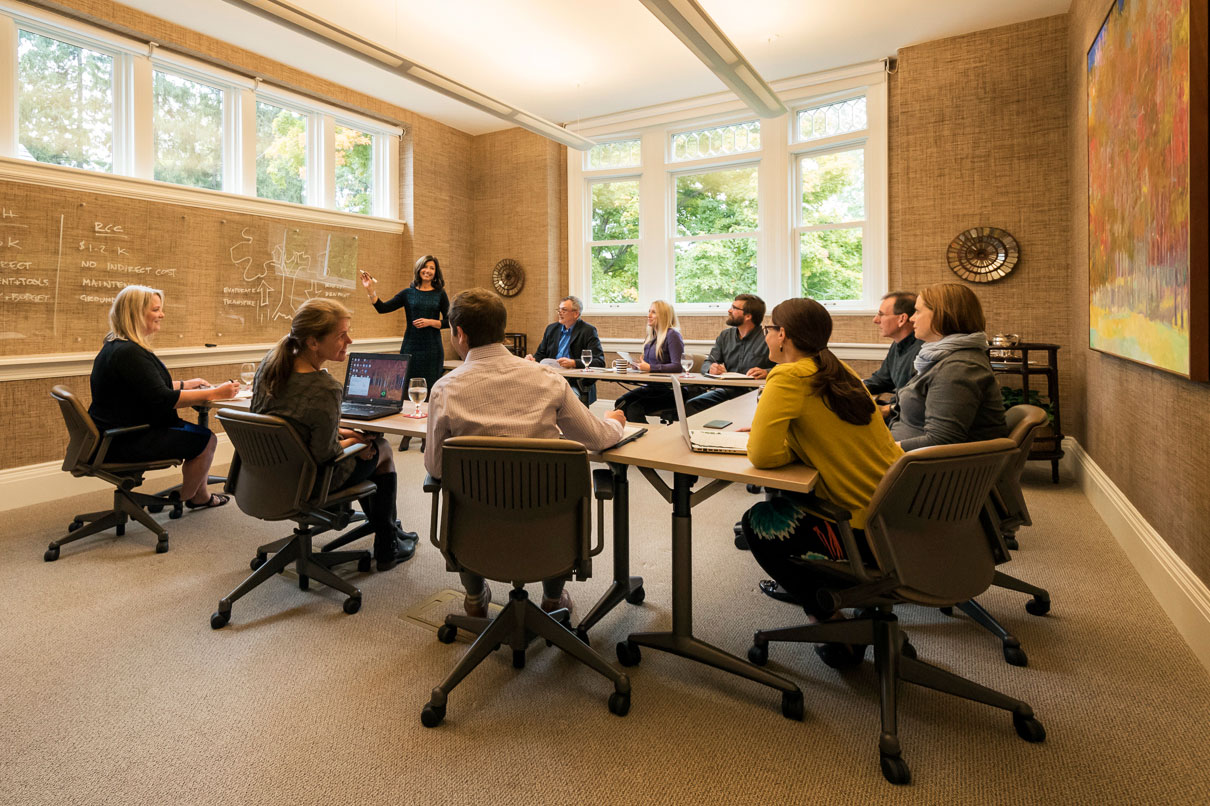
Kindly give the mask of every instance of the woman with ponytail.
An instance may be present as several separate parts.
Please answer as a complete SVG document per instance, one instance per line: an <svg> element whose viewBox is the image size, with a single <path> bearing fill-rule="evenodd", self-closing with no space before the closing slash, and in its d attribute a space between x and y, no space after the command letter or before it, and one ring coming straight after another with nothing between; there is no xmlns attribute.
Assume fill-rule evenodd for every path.
<svg viewBox="0 0 1210 806"><path fill-rule="evenodd" d="M360 442L369 446L350 460L335 464L330 487L335 490L370 479L378 486L373 496L359 502L375 529L374 552L378 571L384 571L413 556L417 535L396 529L396 502L397 480L391 449L383 437L371 437L353 430L339 427L342 386L322 368L327 361L344 362L351 339L349 335L351 313L340 303L332 299L312 298L302 304L293 317L291 329L269 352L258 367L252 394L251 411L282 417L293 426L319 465L330 461L351 445Z"/></svg>
<svg viewBox="0 0 1210 806"><path fill-rule="evenodd" d="M753 466L767 469L800 461L818 470L815 495L850 511L857 542L865 562L874 562L864 538L865 512L875 490L892 463L902 454L860 377L827 348L833 325L828 311L813 299L797 298L784 301L773 309L769 323L763 326L770 359L777 365L770 371L753 418L747 452ZM819 618L832 615L820 611L815 592L835 581L821 576L813 566L794 561L799 558L845 560L845 552L834 524L811 512L808 496L786 493L755 505L744 514L741 524L754 558L793 599ZM770 594L777 584L761 583L761 589Z"/></svg>

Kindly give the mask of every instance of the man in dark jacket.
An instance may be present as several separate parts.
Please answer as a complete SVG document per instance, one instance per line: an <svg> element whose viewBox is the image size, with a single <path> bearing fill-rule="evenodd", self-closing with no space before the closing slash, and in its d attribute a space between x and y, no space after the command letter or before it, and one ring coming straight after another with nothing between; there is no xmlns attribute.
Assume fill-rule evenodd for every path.
<svg viewBox="0 0 1210 806"><path fill-rule="evenodd" d="M536 361L552 359L565 369L586 368L581 355L585 350L590 351L592 356L590 366L603 368L605 364L603 350L596 328L581 319L582 304L579 298L571 295L560 300L557 310L558 320L547 327L536 351L525 358ZM585 379L568 379L584 405L588 406L596 400L596 381Z"/></svg>
<svg viewBox="0 0 1210 806"><path fill-rule="evenodd" d="M913 362L923 343L915 337L910 317L915 312L916 295L910 292L896 291L885 295L873 320L878 327L880 336L894 340L881 367L863 382L874 396L884 393L894 393L906 384L914 372Z"/></svg>

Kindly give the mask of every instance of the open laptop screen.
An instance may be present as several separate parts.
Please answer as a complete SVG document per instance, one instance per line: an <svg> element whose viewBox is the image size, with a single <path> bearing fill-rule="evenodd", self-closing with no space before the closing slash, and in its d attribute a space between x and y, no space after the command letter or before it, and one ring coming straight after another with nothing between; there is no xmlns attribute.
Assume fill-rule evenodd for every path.
<svg viewBox="0 0 1210 806"><path fill-rule="evenodd" d="M344 394L344 400L359 403L369 403L402 402L404 395L404 386L410 354L382 354L350 353L346 370Z"/></svg>

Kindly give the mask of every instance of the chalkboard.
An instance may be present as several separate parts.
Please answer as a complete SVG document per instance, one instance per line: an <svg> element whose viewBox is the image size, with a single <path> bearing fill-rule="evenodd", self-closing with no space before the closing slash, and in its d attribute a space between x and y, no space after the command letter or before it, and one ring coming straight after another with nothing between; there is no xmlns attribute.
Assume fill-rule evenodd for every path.
<svg viewBox="0 0 1210 806"><path fill-rule="evenodd" d="M388 336L399 331L393 317L372 317L356 276L359 266L369 269L385 288L407 285L402 235L347 227L332 227L277 218L4 181L0 183L0 355L85 352L98 349L108 328L107 313L114 297L124 285L143 284L164 290L166 316L155 342L156 348L271 342L286 332L295 309L307 298L319 296L339 299L356 312L353 328L355 337Z"/></svg>

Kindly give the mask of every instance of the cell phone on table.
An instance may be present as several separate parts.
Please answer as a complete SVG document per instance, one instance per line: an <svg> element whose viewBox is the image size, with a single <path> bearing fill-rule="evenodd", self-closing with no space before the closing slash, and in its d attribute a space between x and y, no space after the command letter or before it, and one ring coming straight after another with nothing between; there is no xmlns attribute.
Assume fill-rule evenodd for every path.
<svg viewBox="0 0 1210 806"><path fill-rule="evenodd" d="M732 424L732 421L720 419L715 419L704 424L703 428L710 429L720 430Z"/></svg>

